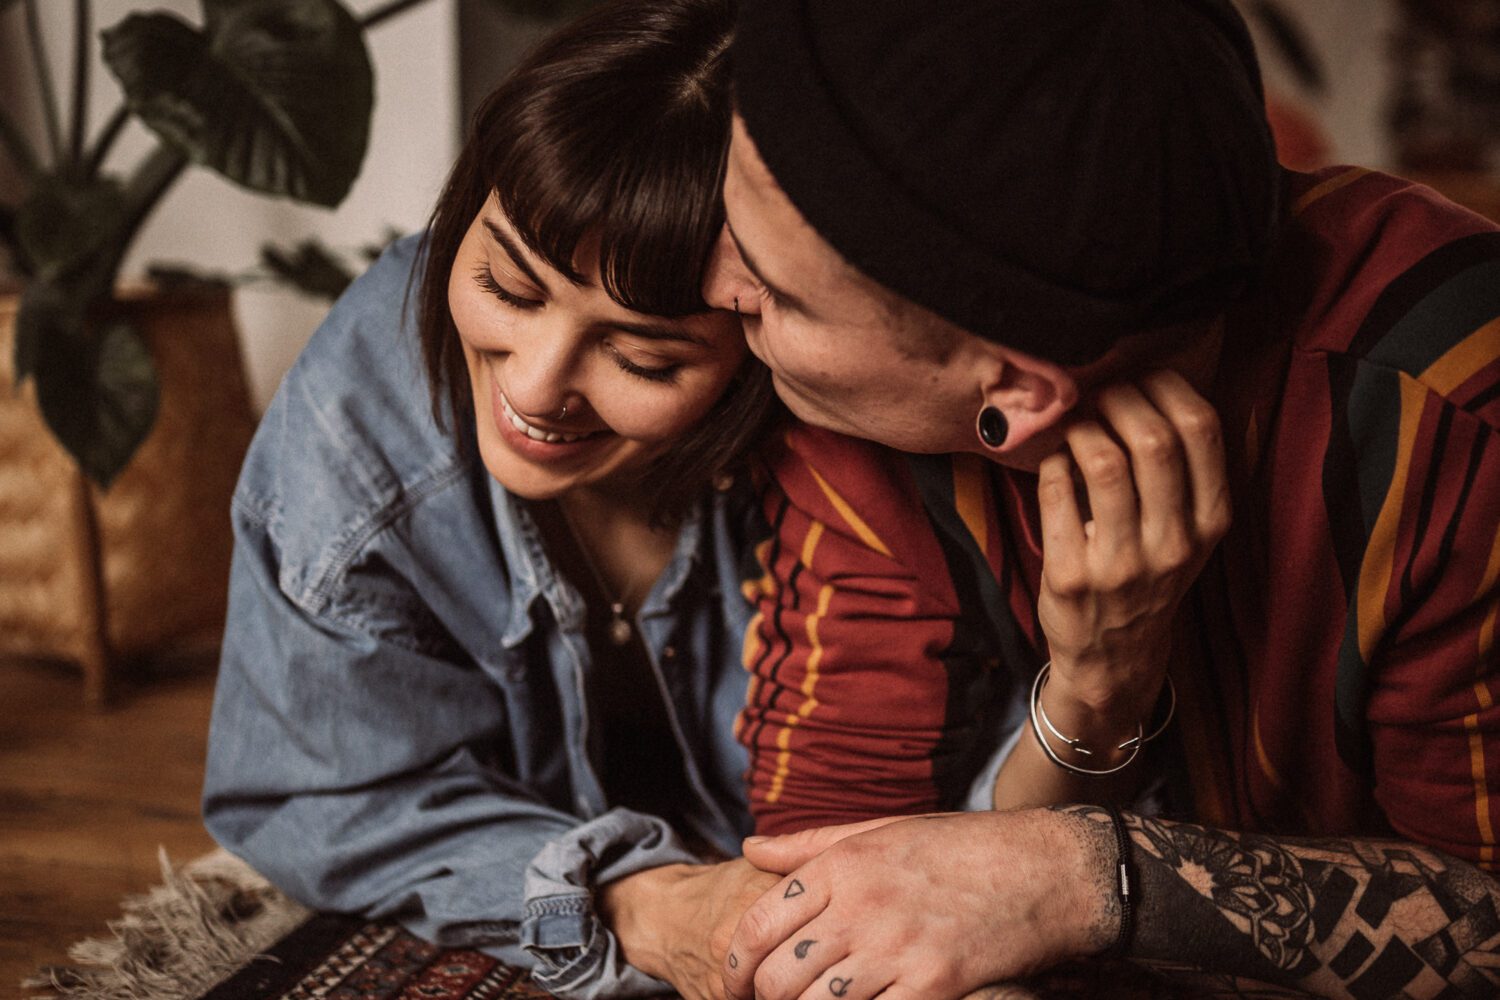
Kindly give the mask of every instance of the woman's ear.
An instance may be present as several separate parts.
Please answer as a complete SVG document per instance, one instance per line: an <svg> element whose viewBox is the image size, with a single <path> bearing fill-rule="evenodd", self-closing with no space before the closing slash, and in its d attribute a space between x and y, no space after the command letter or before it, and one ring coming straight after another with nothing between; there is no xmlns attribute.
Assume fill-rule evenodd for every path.
<svg viewBox="0 0 1500 1000"><path fill-rule="evenodd" d="M1052 362L985 342L979 405L975 414L975 449L998 458L1021 451L1032 441L1058 425L1075 406L1079 397L1079 385L1067 370Z"/></svg>

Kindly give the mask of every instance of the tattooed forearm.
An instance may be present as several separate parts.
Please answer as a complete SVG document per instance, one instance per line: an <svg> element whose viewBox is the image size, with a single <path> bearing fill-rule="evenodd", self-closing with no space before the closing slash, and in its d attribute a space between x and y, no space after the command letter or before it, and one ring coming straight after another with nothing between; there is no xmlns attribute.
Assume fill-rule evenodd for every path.
<svg viewBox="0 0 1500 1000"><path fill-rule="evenodd" d="M1198 826L1134 817L1130 819L1140 890L1134 957L1173 963L1189 963L1213 972L1299 988L1331 997L1493 997L1500 993L1500 882L1467 864L1418 845L1391 841L1316 840L1229 833Z"/></svg>

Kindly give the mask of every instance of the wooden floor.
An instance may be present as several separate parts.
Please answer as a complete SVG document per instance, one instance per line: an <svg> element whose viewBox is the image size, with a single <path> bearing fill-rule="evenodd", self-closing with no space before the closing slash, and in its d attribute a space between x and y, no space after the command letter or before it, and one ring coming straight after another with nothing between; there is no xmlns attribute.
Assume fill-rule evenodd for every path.
<svg viewBox="0 0 1500 1000"><path fill-rule="evenodd" d="M158 881L158 844L177 862L186 861L214 847L202 826L198 805L213 680L207 668L122 686L113 708L95 713L83 708L81 676L57 667L0 661L0 999L25 996L18 983L41 965L65 961L69 943L105 932L105 922L117 915L122 897L145 890Z"/></svg>

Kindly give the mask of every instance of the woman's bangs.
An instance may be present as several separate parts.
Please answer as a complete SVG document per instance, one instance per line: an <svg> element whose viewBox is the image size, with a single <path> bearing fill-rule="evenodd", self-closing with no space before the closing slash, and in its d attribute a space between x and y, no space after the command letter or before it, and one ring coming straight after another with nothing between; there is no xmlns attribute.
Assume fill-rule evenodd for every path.
<svg viewBox="0 0 1500 1000"><path fill-rule="evenodd" d="M501 207L526 247L571 281L583 281L578 250L597 247L601 280L610 297L631 310L651 315L684 316L708 310L701 293L704 270L722 218L718 197L720 151L699 149L703 143L677 143L657 134L656 141L609 149L605 157L598 148L566 150L573 155L548 155L550 144L533 136L512 145L506 155L495 157L491 180Z"/></svg>

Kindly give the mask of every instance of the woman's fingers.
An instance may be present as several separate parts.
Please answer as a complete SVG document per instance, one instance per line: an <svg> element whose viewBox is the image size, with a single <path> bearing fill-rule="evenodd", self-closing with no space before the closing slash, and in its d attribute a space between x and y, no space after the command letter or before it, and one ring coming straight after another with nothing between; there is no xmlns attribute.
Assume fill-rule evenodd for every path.
<svg viewBox="0 0 1500 1000"><path fill-rule="evenodd" d="M1198 539L1212 546L1229 528L1231 517L1231 507L1225 469L1225 453L1219 416L1212 406L1177 372L1162 369L1142 379L1141 387L1157 409L1174 427L1184 452L1191 499L1192 521Z"/></svg>

